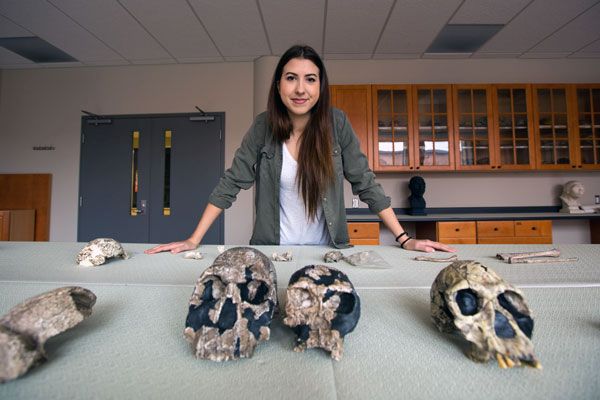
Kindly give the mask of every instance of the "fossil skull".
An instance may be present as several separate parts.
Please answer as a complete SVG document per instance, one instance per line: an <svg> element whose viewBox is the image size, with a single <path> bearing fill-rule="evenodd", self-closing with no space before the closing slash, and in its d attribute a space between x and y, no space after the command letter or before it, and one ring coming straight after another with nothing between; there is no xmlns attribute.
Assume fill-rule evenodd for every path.
<svg viewBox="0 0 600 400"><path fill-rule="evenodd" d="M458 331L458 334L472 344L468 357L483 363L494 357L501 368L508 368L523 364L540 368L540 364L534 356L531 339L534 323L531 312L521 291L506 282L491 269L475 261L457 260L443 269L436 278L431 288L431 312L433 321L440 331L450 333Z"/></svg>
<svg viewBox="0 0 600 400"><path fill-rule="evenodd" d="M274 266L267 256L253 248L245 247L239 247L226 250L216 258L213 264L204 271L198 279L189 303L189 311L184 332L186 339L193 345L196 357L217 361L221 361L251 357L258 342L262 340L268 340L270 336L270 324L277 305L276 288L276 276Z"/></svg>
<svg viewBox="0 0 600 400"><path fill-rule="evenodd" d="M76 258L77 263L82 266L98 266L104 264L108 258L119 257L125 259L129 258L129 256L118 241L108 238L98 238L89 242L78 254Z"/></svg>
<svg viewBox="0 0 600 400"><path fill-rule="evenodd" d="M93 306L97 300L95 294L89 290L78 286L58 288L31 298L14 307L5 315L0 318L0 383L14 379L24 374L32 367L46 360L46 354L44 347L47 340L75 326L91 315Z"/></svg>
<svg viewBox="0 0 600 400"><path fill-rule="evenodd" d="M295 272L290 279L286 294L286 300L284 324L291 327L297 335L295 351L303 351L307 348L318 347L329 351L333 359L340 360L342 356L344 336L353 331L360 317L360 300L352 284L344 273L334 268L322 265L309 265Z"/></svg>

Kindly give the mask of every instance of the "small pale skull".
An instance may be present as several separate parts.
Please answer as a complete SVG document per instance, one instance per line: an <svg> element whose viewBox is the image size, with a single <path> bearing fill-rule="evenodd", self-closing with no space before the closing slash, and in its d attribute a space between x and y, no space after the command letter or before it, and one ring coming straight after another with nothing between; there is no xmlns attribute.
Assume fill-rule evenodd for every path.
<svg viewBox="0 0 600 400"><path fill-rule="evenodd" d="M113 239L107 238L98 238L89 242L78 254L76 258L76 261L79 265L88 267L97 266L104 264L108 258L119 257L126 259L130 257L119 242Z"/></svg>
<svg viewBox="0 0 600 400"><path fill-rule="evenodd" d="M440 331L448 333L456 332L473 345L467 355L475 361L485 362L494 357L501 368L525 365L540 368L540 364L534 355L531 339L534 323L531 312L521 291L505 281L491 269L475 261L457 260L443 269L436 278L431 288L431 312L433 321Z"/></svg>
<svg viewBox="0 0 600 400"><path fill-rule="evenodd" d="M286 294L286 300L284 324L292 328L297 335L295 351L303 351L308 348L322 348L329 352L332 358L339 361L343 353L344 336L354 330L360 317L360 299L348 277L342 272L334 268L322 265L309 265L295 272L290 279Z"/></svg>
<svg viewBox="0 0 600 400"><path fill-rule="evenodd" d="M324 258L323 256L325 262L328 263L337 262L343 259L344 259L343 253L341 251L337 250L333 250L326 253L325 252Z"/></svg>
<svg viewBox="0 0 600 400"><path fill-rule="evenodd" d="M293 260L293 256L291 251L286 251L281 253L273 252L272 255L271 259L274 261L284 262L288 262Z"/></svg>
<svg viewBox="0 0 600 400"><path fill-rule="evenodd" d="M258 343L270 338L270 324L277 305L276 273L273 264L266 255L252 248L246 247L237 247L226 250L216 258L213 264L204 271L198 279L189 303L189 309L184 336L192 344L196 357L216 361L224 361L251 357Z"/></svg>

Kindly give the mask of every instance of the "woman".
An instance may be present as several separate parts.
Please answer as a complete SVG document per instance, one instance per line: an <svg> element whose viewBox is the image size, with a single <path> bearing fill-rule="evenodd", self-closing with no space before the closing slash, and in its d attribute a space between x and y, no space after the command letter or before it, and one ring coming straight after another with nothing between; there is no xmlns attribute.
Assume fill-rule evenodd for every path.
<svg viewBox="0 0 600 400"><path fill-rule="evenodd" d="M436 250L455 251L447 245L427 240L419 240L408 237L399 223L381 186L375 182L375 176L368 166L367 158L361 153L358 141L345 115L339 110L330 108L328 79L323 62L311 47L296 45L285 52L277 65L270 88L267 111L256 117L235 155L231 168L227 170L210 196L209 201L195 230L189 238L183 241L160 245L145 251L149 254L165 251L176 253L196 248L215 219L234 202L240 189L248 189L256 183L255 206L256 218L250 245L330 244L338 248L349 247L343 192L343 177L351 183L353 192L377 214L404 249L431 252Z"/></svg>

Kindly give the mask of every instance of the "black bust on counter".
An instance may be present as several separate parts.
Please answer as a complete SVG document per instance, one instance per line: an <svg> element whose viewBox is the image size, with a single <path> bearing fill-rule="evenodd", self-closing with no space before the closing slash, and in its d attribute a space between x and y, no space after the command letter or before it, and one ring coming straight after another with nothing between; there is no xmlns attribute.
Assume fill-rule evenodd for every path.
<svg viewBox="0 0 600 400"><path fill-rule="evenodd" d="M425 208L426 210L426 202L423 196L425 191L426 186L425 181L421 176L415 176L410 179L408 186L411 191L411 195L408 197L410 207L407 212L411 215L426 215Z"/></svg>

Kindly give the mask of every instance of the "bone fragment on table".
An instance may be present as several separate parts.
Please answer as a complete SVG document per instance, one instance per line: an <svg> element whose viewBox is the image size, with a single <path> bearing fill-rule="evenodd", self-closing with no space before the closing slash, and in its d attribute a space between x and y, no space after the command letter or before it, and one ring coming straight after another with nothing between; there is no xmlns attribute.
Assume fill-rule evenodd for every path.
<svg viewBox="0 0 600 400"><path fill-rule="evenodd" d="M419 261L441 262L447 262L452 261L458 259L458 256L455 254L450 256L441 258L425 256L420 256L414 257L414 260Z"/></svg>
<svg viewBox="0 0 600 400"><path fill-rule="evenodd" d="M194 259L199 260L204 258L204 256L202 252L196 250L192 250L185 253L184 256L185 259Z"/></svg>
<svg viewBox="0 0 600 400"><path fill-rule="evenodd" d="M277 252L273 252L271 259L274 261L282 261L286 262L288 261L292 261L293 257L292 252L290 251L286 251L278 255L278 253Z"/></svg>
<svg viewBox="0 0 600 400"><path fill-rule="evenodd" d="M543 258L515 258L517 259L510 258L507 262L513 264L524 263L555 263L574 262L578 261L578 257L560 258L550 258L547 257Z"/></svg>
<svg viewBox="0 0 600 400"><path fill-rule="evenodd" d="M528 252L506 253L498 253L496 256L497 258L502 260L507 261L512 258L513 259L527 258L538 257L560 257L560 250L555 248L545 251L533 252Z"/></svg>

